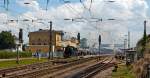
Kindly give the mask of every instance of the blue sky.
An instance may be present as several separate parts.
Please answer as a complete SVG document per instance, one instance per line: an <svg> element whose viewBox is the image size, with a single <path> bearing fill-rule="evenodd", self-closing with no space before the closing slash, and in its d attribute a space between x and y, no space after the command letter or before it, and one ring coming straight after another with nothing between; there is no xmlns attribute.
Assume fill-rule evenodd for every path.
<svg viewBox="0 0 150 78"><path fill-rule="evenodd" d="M29 10L27 8L23 7L18 4L17 3L19 0L11 0L9 1L9 8L11 10L11 14L15 14L16 15L17 13L23 13ZM49 0L49 3L48 3L48 9L52 7L57 7L64 4L63 0ZM41 8L43 9L46 9L46 5L47 5L47 0L37 0L38 3L38 2ZM79 0L65 0L65 1L69 1L73 3L79 2ZM0 8L0 11L5 11L5 9L3 7ZM4 6L4 4L3 3L4 1L0 1L1 3L0 4L1 6ZM16 11L17 13L15 13ZM14 13L13 13L14 12Z"/></svg>
<svg viewBox="0 0 150 78"><path fill-rule="evenodd" d="M54 24L54 29L59 30L63 30L67 32L73 32L70 34L74 36L78 33L76 32L81 32L82 37L86 37L90 39L91 43L95 43L98 34L101 34L103 38L103 43L113 43L112 39L115 41L119 41L116 43L122 43L123 38L125 38L124 35L126 35L128 31L131 31L131 37L132 35L131 44L133 46L135 46L137 41L142 37L143 33L143 21L145 20L150 21L149 19L150 15L150 0L113 0L117 2L112 3L108 3L109 0L93 0L93 3L91 9L91 13L94 17L103 18L104 22L98 22L97 24L94 22L88 22L91 20L92 16L90 16L89 11L86 9L85 10L79 1L80 0L66 0L64 1L69 1L72 3L68 4L63 3L63 0L49 0L48 9L46 12L45 8L46 10L46 0L10 0L10 3L8 9L10 10L6 11L3 7L0 7L0 17L2 21L10 19L22 18L20 19L31 17L29 18L37 19L41 19L39 18L45 19L49 19L53 20ZM28 29L28 26L31 25L31 29L28 30L32 31L37 30L40 28L45 28L48 26L48 22L47 24L44 20L45 25L41 24L34 24L30 22L28 24L30 25L26 25L23 23L15 24L15 27L10 27L10 25L4 25L4 23L0 22L0 27L5 29L1 29L0 31L10 29L8 30L12 30L16 35L19 29L20 28L24 28ZM69 18L80 18L78 17L83 17L87 20L83 20L86 22L77 22L65 21L62 19ZM90 8L89 7L90 3L89 5L90 0L83 0L83 2L86 6L86 8ZM117 20L114 21L108 21L109 18L113 18ZM147 26L149 31L150 28L150 23L148 21ZM32 4L29 5L24 5L24 2L28 2ZM3 6L2 2L4 1L0 0L0 6ZM27 31L25 34L25 39L27 39ZM36 29L32 27L37 26ZM147 32L150 33L150 31ZM28 42L27 40L26 43Z"/></svg>

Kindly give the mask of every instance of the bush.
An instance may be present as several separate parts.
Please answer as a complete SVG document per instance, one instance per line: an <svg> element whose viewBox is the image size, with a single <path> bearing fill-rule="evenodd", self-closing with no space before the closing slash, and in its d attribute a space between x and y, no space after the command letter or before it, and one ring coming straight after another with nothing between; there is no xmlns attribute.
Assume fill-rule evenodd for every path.
<svg viewBox="0 0 150 78"><path fill-rule="evenodd" d="M0 51L0 59L5 59L16 58L17 56L17 52L13 52L5 51ZM19 52L19 56L22 58L28 57L32 57L32 53L30 52Z"/></svg>
<svg viewBox="0 0 150 78"><path fill-rule="evenodd" d="M147 72L147 66L149 63L149 59L144 58L142 59L141 59L137 61L133 64L133 71L136 76L136 78L146 78L142 76L146 76Z"/></svg>

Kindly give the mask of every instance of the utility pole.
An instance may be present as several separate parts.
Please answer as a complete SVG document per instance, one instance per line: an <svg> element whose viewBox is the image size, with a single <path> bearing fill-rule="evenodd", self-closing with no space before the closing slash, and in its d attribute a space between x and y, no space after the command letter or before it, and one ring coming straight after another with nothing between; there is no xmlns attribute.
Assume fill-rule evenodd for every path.
<svg viewBox="0 0 150 78"><path fill-rule="evenodd" d="M128 31L128 49L130 49L130 31Z"/></svg>
<svg viewBox="0 0 150 78"><path fill-rule="evenodd" d="M126 43L127 39L124 39L124 55L126 52Z"/></svg>
<svg viewBox="0 0 150 78"><path fill-rule="evenodd" d="M48 9L49 0L47 0L46 7L46 12Z"/></svg>
<svg viewBox="0 0 150 78"><path fill-rule="evenodd" d="M146 39L147 35L146 30L146 25L147 21L145 19L144 24L144 32L143 39L144 41L142 47L143 45L143 49L141 55L142 59L144 57L144 53L146 45L147 37Z"/></svg>
<svg viewBox="0 0 150 78"><path fill-rule="evenodd" d="M9 0L4 0L4 8L8 11L9 4Z"/></svg>
<svg viewBox="0 0 150 78"><path fill-rule="evenodd" d="M19 54L18 47L19 49L19 44L16 45L17 49L17 58L16 63L19 64Z"/></svg>
<svg viewBox="0 0 150 78"><path fill-rule="evenodd" d="M49 55L48 59L50 59L48 60L53 59L52 45L52 21L49 22L50 24L49 37ZM51 57L51 51L52 52L52 59Z"/></svg>
<svg viewBox="0 0 150 78"><path fill-rule="evenodd" d="M143 36L144 40L144 47L146 44L146 35L147 37L146 29L146 25L147 21L145 19L144 24L144 38Z"/></svg>
<svg viewBox="0 0 150 78"><path fill-rule="evenodd" d="M100 55L100 51L101 41L101 35L99 35L99 53Z"/></svg>
<svg viewBox="0 0 150 78"><path fill-rule="evenodd" d="M115 47L115 40L113 40L113 48L114 58L116 54Z"/></svg>
<svg viewBox="0 0 150 78"><path fill-rule="evenodd" d="M19 48L20 46L22 52L23 39L23 29L20 29L19 32L19 40L18 38L16 46L17 50L17 56L16 63L19 64Z"/></svg>

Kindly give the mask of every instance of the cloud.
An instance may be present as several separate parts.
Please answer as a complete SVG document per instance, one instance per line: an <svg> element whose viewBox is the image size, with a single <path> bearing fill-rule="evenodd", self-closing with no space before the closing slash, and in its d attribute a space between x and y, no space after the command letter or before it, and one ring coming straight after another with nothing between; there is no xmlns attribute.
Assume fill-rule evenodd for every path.
<svg viewBox="0 0 150 78"><path fill-rule="evenodd" d="M30 11L39 11L41 9L38 2L35 0L17 0L17 2L20 6L28 8ZM27 3L29 4L26 4Z"/></svg>
<svg viewBox="0 0 150 78"><path fill-rule="evenodd" d="M38 20L39 21L31 22L32 21L25 23L21 22L18 26L19 26L26 29L27 30L29 24L32 28L30 31L38 30L40 28L48 28L49 26L49 21L53 21L53 28L57 30L63 30L67 32L72 32L71 35L76 36L77 32L81 32L82 37L87 37L90 41L91 39L91 44L96 43L97 43L98 35L99 34L101 34L102 35L103 43L112 43L114 39L115 40L119 42L116 43L121 43L123 42L119 39L122 39L123 36L127 34L128 31L131 31L132 35L133 44L134 46L136 42L142 35L141 31L142 31L143 26L143 22L148 16L147 17L148 7L149 7L146 1L142 0L117 0L113 3L106 2L103 0L93 0L93 2L91 6L91 16L87 8L86 10L81 4L82 3L72 3L64 4L57 6L49 8L50 9L46 11L41 8L36 0L24 0L20 1L18 0L19 5L23 7L28 8L29 10L18 17L20 19L28 19L33 20L31 19ZM63 19L67 18L80 18L82 17L86 20L81 20L85 22L83 22L67 21ZM101 22L93 22L89 22L91 17L97 18L103 18L103 21ZM85 0L84 4L85 4L88 9L90 7L90 0ZM30 2L30 6L29 4L28 6L24 4L26 2ZM106 20L110 18L114 18L116 20ZM42 21L44 24L37 22L41 22L41 20L37 19L44 19ZM0 15L1 16L5 16L1 18L6 18L7 14L6 16L2 15ZM79 19L78 20L75 21L79 21ZM149 28L150 30L150 27L148 27Z"/></svg>

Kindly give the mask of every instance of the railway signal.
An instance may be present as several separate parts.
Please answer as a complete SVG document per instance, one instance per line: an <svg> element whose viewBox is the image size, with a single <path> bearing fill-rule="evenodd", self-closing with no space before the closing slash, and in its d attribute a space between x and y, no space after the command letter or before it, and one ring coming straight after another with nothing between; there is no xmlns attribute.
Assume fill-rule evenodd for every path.
<svg viewBox="0 0 150 78"><path fill-rule="evenodd" d="M80 44L80 33L78 33L77 38Z"/></svg>
<svg viewBox="0 0 150 78"><path fill-rule="evenodd" d="M100 55L100 51L101 39L101 35L99 35L99 53Z"/></svg>

